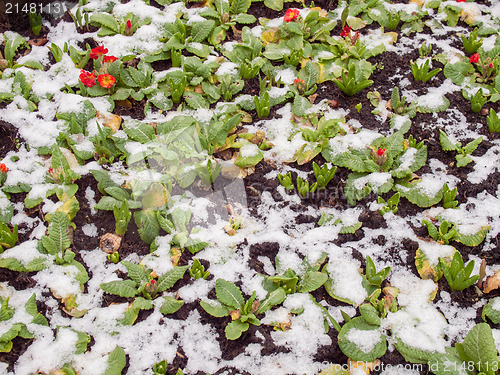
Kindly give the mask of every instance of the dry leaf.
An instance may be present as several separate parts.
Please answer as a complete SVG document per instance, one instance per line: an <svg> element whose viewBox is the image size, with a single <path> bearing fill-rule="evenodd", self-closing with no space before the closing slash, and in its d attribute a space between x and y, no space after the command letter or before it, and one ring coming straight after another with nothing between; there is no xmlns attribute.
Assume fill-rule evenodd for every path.
<svg viewBox="0 0 500 375"><path fill-rule="evenodd" d="M113 133L114 133L121 128L120 127L122 120L120 116L111 113L107 114L103 114L98 111L96 111L96 116L101 122L103 126L111 128Z"/></svg>
<svg viewBox="0 0 500 375"><path fill-rule="evenodd" d="M500 276L499 278L500 271L496 271L494 275L488 277L484 283L483 285L484 285L483 291L484 293L488 293L499 288L500 286Z"/></svg>

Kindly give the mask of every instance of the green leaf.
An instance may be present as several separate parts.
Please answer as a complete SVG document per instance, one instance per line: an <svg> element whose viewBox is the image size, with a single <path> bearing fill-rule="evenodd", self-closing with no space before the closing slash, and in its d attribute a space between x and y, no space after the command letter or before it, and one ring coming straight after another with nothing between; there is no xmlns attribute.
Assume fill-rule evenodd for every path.
<svg viewBox="0 0 500 375"><path fill-rule="evenodd" d="M307 109L311 108L311 103L307 99L302 96L296 94L293 102L292 105L292 111L295 115L300 117L305 115Z"/></svg>
<svg viewBox="0 0 500 375"><path fill-rule="evenodd" d="M109 354L108 359L108 365L106 370L103 375L121 375L122 371L126 365L126 355L124 351L120 346L116 346L114 350Z"/></svg>
<svg viewBox="0 0 500 375"><path fill-rule="evenodd" d="M482 243L485 238L491 227L489 225L487 226L482 226L480 230L474 234L465 235L460 233L460 231L458 231L457 235L454 239L454 240L463 244L467 246L473 247L477 246L481 243Z"/></svg>
<svg viewBox="0 0 500 375"><path fill-rule="evenodd" d="M20 35L11 31L10 33L4 34L5 39L4 58L9 62L9 66L12 67L13 59L18 48L22 46L29 47L29 46L25 39Z"/></svg>
<svg viewBox="0 0 500 375"><path fill-rule="evenodd" d="M135 282L131 280L116 280L109 282L100 284L100 288L105 292L127 298L135 297L137 294L137 287Z"/></svg>
<svg viewBox="0 0 500 375"><path fill-rule="evenodd" d="M378 326L375 326L368 323L361 317L357 317L344 324L338 336L338 344L343 353L352 360L357 361L362 361L371 362L385 354L387 348L386 337L380 331ZM380 334L380 338L376 344L367 352L364 351L353 342L348 339L350 332L354 329L357 331L366 331L366 335Z"/></svg>
<svg viewBox="0 0 500 375"><path fill-rule="evenodd" d="M170 314L172 314L179 310L184 304L184 301L175 299L175 298L168 296L164 298L164 302L160 308L160 312L165 315Z"/></svg>
<svg viewBox="0 0 500 375"><path fill-rule="evenodd" d="M370 304L366 303L359 306L359 310L362 318L369 324L376 326L380 326L381 320L378 314L376 309Z"/></svg>
<svg viewBox="0 0 500 375"><path fill-rule="evenodd" d="M209 314L215 317L220 317L229 316L229 309L216 302L215 306L214 306L204 301L200 301L200 306Z"/></svg>
<svg viewBox="0 0 500 375"><path fill-rule="evenodd" d="M70 239L68 238L67 229L70 225L70 220L67 214L60 211L56 211L52 216L50 222L47 236L42 237L42 243L45 248L49 253L53 255L61 253L65 250L70 247L71 243Z"/></svg>
<svg viewBox="0 0 500 375"><path fill-rule="evenodd" d="M299 285L299 292L307 293L315 290L320 287L327 281L328 277L325 273L308 271L302 278Z"/></svg>
<svg viewBox="0 0 500 375"><path fill-rule="evenodd" d="M239 338L243 332L245 332L249 327L249 323L245 322L241 322L240 320L234 320L236 321L232 321L226 326L225 331L226 338L230 340L235 340Z"/></svg>
<svg viewBox="0 0 500 375"><path fill-rule="evenodd" d="M150 209L139 211L134 212L134 219L137 226L139 234L142 240L150 245L159 234L160 227L158 221L156 217L156 211Z"/></svg>
<svg viewBox="0 0 500 375"><path fill-rule="evenodd" d="M162 292L171 288L172 288L177 281L183 278L185 272L188 268L188 266L176 266L171 270L159 277L157 283L157 292Z"/></svg>
<svg viewBox="0 0 500 375"><path fill-rule="evenodd" d="M115 18L111 15L106 13L93 13L91 17L90 18L90 23L93 23L104 26L115 33L119 33L119 25Z"/></svg>
<svg viewBox="0 0 500 375"><path fill-rule="evenodd" d="M286 296L286 292L285 291L281 286L268 294L264 300L260 302L258 309L255 313L256 314L261 314L267 311L272 308L272 307L281 303L285 300Z"/></svg>
<svg viewBox="0 0 500 375"><path fill-rule="evenodd" d="M466 145L464 146L464 150L466 154L470 154L474 151L475 151L479 144L482 142L483 138L482 136L470 142Z"/></svg>
<svg viewBox="0 0 500 375"><path fill-rule="evenodd" d="M254 23L257 19L252 15L244 13L241 13L232 18L232 22L234 22L242 24L250 24Z"/></svg>
<svg viewBox="0 0 500 375"><path fill-rule="evenodd" d="M483 372L488 375L493 375L496 373L493 369L496 364L497 367L499 358L497 354L497 351L491 328L487 323L479 323L470 330L462 344L457 343L455 346L461 359L466 362L473 362L476 368L479 372Z"/></svg>
<svg viewBox="0 0 500 375"><path fill-rule="evenodd" d="M194 42L202 43L210 34L215 26L215 21L211 20L206 20L208 21L197 22L193 24L191 32L191 36Z"/></svg>
<svg viewBox="0 0 500 375"><path fill-rule="evenodd" d="M455 348L446 348L446 353L436 353L429 359L428 363L430 370L433 374L440 375L461 375L464 373L460 370L464 367L464 364L459 357L457 352Z"/></svg>
<svg viewBox="0 0 500 375"><path fill-rule="evenodd" d="M230 282L223 279L216 279L216 295L218 300L223 304L232 308L236 310L243 308L244 304L244 300L241 291L237 286Z"/></svg>
<svg viewBox="0 0 500 375"><path fill-rule="evenodd" d="M231 14L235 14L246 13L249 8L251 4L251 0L231 0L230 3L229 13Z"/></svg>
<svg viewBox="0 0 500 375"><path fill-rule="evenodd" d="M435 352L426 351L412 347L406 344L398 338L395 342L395 347L404 358L407 362L416 363L427 363L431 359Z"/></svg>
<svg viewBox="0 0 500 375"><path fill-rule="evenodd" d="M147 144L152 140L156 138L155 131L153 127L149 125L144 123L140 123L135 127L130 127L128 126L124 128L124 132L132 139L143 144Z"/></svg>
<svg viewBox="0 0 500 375"><path fill-rule="evenodd" d="M276 11L280 11L283 9L283 5L284 1L282 0L264 0L264 5L268 8Z"/></svg>
<svg viewBox="0 0 500 375"><path fill-rule="evenodd" d="M209 106L208 103L203 96L204 95L194 92L186 91L184 94L184 98L186 102L191 108L195 109L206 108Z"/></svg>
<svg viewBox="0 0 500 375"><path fill-rule="evenodd" d="M128 277L132 280L138 285L140 285L145 282L148 281L147 275L145 271L143 266L139 265L126 261L124 261L120 262L127 268L128 273Z"/></svg>
<svg viewBox="0 0 500 375"><path fill-rule="evenodd" d="M483 307L482 314L482 318L486 323L486 317L490 319L494 324L500 324L500 311L497 310L493 308L493 304L497 303L500 298L500 297L496 297L494 298L489 300L488 304L487 305Z"/></svg>

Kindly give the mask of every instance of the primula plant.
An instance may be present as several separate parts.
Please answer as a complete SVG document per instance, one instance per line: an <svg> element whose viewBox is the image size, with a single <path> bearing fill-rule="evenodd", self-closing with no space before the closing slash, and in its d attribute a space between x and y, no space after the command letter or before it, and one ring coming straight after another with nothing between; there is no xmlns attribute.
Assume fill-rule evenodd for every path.
<svg viewBox="0 0 500 375"><path fill-rule="evenodd" d="M162 275L158 276L152 271L141 266L127 261L122 261L128 272L129 279L111 281L100 285L101 289L108 293L117 295L121 297L134 298L133 302L129 306L123 318L120 322L125 325L132 325L136 320L140 310L148 310L154 307L152 300L160 297L162 293L173 287L176 282L183 278L184 274L188 267L175 267ZM185 303L182 301L170 296L164 296L160 312L165 315L176 312Z"/></svg>
<svg viewBox="0 0 500 375"><path fill-rule="evenodd" d="M203 309L212 316L219 317L231 316L231 322L226 325L225 332L226 338L230 340L237 340L249 327L249 323L260 327L261 323L256 315L262 314L276 305L282 303L286 296L286 291L280 287L270 292L264 300L260 301L256 299L255 291L248 300L244 300L241 290L234 284L223 279L217 279L216 284L216 289L217 303L201 301L200 304Z"/></svg>

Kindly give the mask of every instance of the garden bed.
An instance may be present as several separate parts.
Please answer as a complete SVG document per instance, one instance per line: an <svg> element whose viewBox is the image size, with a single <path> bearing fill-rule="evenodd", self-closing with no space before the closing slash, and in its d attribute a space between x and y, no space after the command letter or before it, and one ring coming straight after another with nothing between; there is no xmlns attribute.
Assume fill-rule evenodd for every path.
<svg viewBox="0 0 500 375"><path fill-rule="evenodd" d="M496 1L344 1L298 2L234 0L203 3L131 0L102 2L81 0L69 10L45 6L39 18L13 6L0 17L0 299L0 374L33 374L227 374L460 374L497 374L500 325L500 186L500 4Z"/></svg>

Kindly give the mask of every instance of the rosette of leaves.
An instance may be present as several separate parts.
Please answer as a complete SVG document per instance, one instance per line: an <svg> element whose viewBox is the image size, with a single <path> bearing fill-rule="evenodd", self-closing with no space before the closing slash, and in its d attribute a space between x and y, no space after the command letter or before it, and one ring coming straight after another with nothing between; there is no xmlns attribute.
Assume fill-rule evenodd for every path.
<svg viewBox="0 0 500 375"><path fill-rule="evenodd" d="M462 146L461 142L454 143L450 140L448 136L444 131L440 130L440 141L443 151L457 151L456 159L457 163L457 167L462 167L468 165L472 160L470 156L477 148L482 141L483 137L482 136L468 143L464 146Z"/></svg>
<svg viewBox="0 0 500 375"><path fill-rule="evenodd" d="M171 245L178 248L187 250L194 254L209 245L209 243L194 238L190 235L197 233L196 227L189 232L188 228L191 218L191 211L182 209L177 207L167 211L157 211L157 219L160 227L168 233L173 235Z"/></svg>
<svg viewBox="0 0 500 375"><path fill-rule="evenodd" d="M231 0L227 1L221 0L214 0L209 3L209 7L203 10L200 14L203 17L215 20L216 26L207 38L212 45L218 45L226 39L227 32L230 27L236 36L240 33L236 28L236 24L251 24L257 21L255 17L246 13L250 7L251 3L251 0Z"/></svg>
<svg viewBox="0 0 500 375"><path fill-rule="evenodd" d="M323 151L323 150L328 144L329 140L339 134L343 134L343 131L340 125L343 123L343 119L326 119L325 117L321 117L318 122L317 117L312 117L313 121L311 124L313 128L307 127L302 127L301 130L303 139L307 142L298 149L290 161L295 161L300 165L307 163L312 160ZM307 123L311 122L308 118Z"/></svg>
<svg viewBox="0 0 500 375"><path fill-rule="evenodd" d="M223 279L216 279L216 293L217 299L216 303L201 301L200 306L209 314L216 317L221 317L230 316L232 321L226 325L225 332L226 338L230 340L235 340L239 338L243 332L247 331L250 324L260 326L261 322L256 315L262 314L270 309L274 306L283 302L286 297L286 293L284 289L280 287L269 293L264 300L260 301L256 300L256 295L255 291L248 300L244 300L241 290L234 284Z"/></svg>
<svg viewBox="0 0 500 375"><path fill-rule="evenodd" d="M129 13L124 17L117 20L111 13L93 13L89 20L90 25L100 28L97 33L98 37L110 36L118 34L127 35L127 32L131 34L135 33L137 29L144 25L149 25L151 22L151 18L147 17L141 19L135 14ZM126 25L129 20L132 27L129 31Z"/></svg>
<svg viewBox="0 0 500 375"><path fill-rule="evenodd" d="M241 37L241 43L234 45L230 51L226 49L222 50L223 55L233 62L239 65L241 79L250 79L256 76L266 61L262 56L261 58L263 44L258 38L254 36L249 28L245 26L242 30Z"/></svg>
<svg viewBox="0 0 500 375"><path fill-rule="evenodd" d="M140 310L149 310L154 307L153 300L161 296L162 293L173 287L176 282L183 278L188 266L175 266L168 272L155 278L153 273L149 269L145 269L144 266L125 261L120 262L127 268L129 279L123 280L116 280L109 282L100 284L101 289L107 293L113 294L127 298L135 298L129 306L120 322L122 325L132 325L138 317ZM171 314L177 311L185 303L182 301L169 296L163 296L164 301L159 311L163 314Z"/></svg>
<svg viewBox="0 0 500 375"><path fill-rule="evenodd" d="M391 190L396 182L407 181L412 177L414 172L421 168L426 163L427 153L427 147L421 143L405 141L402 133L398 131L391 136L377 138L367 149L354 149L332 156L328 144L322 153L326 160L338 166L347 168L352 171L346 182L344 193L348 202L352 205L367 196L373 191L380 195Z"/></svg>
<svg viewBox="0 0 500 375"><path fill-rule="evenodd" d="M466 234L460 233L460 225L444 220L440 216L436 217L441 221L439 227L432 222L426 219L422 220L422 225L426 226L430 237L435 241L442 244L449 244L452 240L468 246L474 247L479 245L485 238L491 227L488 225L484 225L478 229L475 233L470 233Z"/></svg>
<svg viewBox="0 0 500 375"><path fill-rule="evenodd" d="M175 23L167 23L163 24L163 35L161 39L165 44L163 47L164 54L157 56L162 59L171 58L174 67L180 67L182 64L182 59L180 52L184 50L197 56L205 59L210 53L210 49L207 45L203 43L211 34L216 24L215 20L208 20L192 23L192 25L188 25L180 18L176 18Z"/></svg>
<svg viewBox="0 0 500 375"><path fill-rule="evenodd" d="M270 276L265 276L262 284L265 290L270 293L279 288L283 288L286 294L297 293L309 293L319 288L327 281L328 277L325 273L319 271L321 266L325 261L327 256L324 252L321 257L312 264L305 258L302 263L303 274L299 275L293 270L289 268L281 274ZM279 266L279 262L276 258L277 265Z"/></svg>
<svg viewBox="0 0 500 375"><path fill-rule="evenodd" d="M32 83L29 82L23 72L19 70L15 70L15 73L11 89L6 92L0 92L0 102L11 102L16 96L20 96L26 100L26 104L22 106L22 107L30 112L33 112L37 110L37 105L40 100L32 91ZM18 108L21 109L21 104L18 104Z"/></svg>

